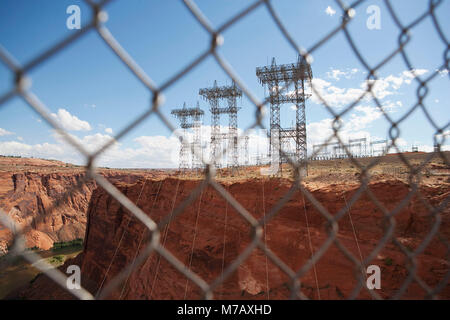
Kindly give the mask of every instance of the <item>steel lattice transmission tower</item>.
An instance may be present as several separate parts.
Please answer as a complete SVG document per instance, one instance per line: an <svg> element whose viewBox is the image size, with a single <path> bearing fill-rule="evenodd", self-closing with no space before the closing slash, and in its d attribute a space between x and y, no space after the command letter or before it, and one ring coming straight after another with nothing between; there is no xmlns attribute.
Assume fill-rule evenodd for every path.
<svg viewBox="0 0 450 320"><path fill-rule="evenodd" d="M269 153L271 156L271 161L278 161L281 169L281 164L287 162L286 157L281 155L280 150L297 162L305 161L304 174L306 174L307 145L306 134L306 120L305 109L306 101L310 95L305 93L305 85L311 86L312 75L312 71L310 66L303 57L299 56L296 63L277 65L274 57L271 65L256 68L256 74L261 84L267 86L269 92L270 114L270 146ZM295 104L296 114L296 123L294 128L282 128L280 122L280 107L287 104ZM291 142L295 142L295 151L293 152L285 149ZM293 90L289 90L293 87Z"/></svg>
<svg viewBox="0 0 450 320"><path fill-rule="evenodd" d="M202 123L202 119L204 112L199 106L198 101L196 108L186 108L186 103L183 104L183 108L179 109L173 109L171 113L173 115L179 119L181 128L183 129L183 134L181 146L180 151L180 161L179 165L180 169L186 169L190 167L196 169L202 168L202 159L198 157L201 153L201 134L200 130ZM193 129L193 135L194 133L192 144L188 140L187 129ZM189 163L190 149L189 151L191 145L193 152L192 157L192 162L191 167Z"/></svg>
<svg viewBox="0 0 450 320"><path fill-rule="evenodd" d="M228 152L230 156L228 158L228 166L236 169L239 165L238 158L238 146L237 123L237 113L240 108L237 105L237 98L242 96L242 90L237 87L233 80L232 86L217 86L217 81L214 81L213 87L200 89L199 93L210 105L210 110L212 118L211 125L211 162L216 168L220 166L216 160L218 157L221 147L222 138L228 138ZM220 132L220 114L229 114L229 128L228 135L225 135ZM227 107L220 107L220 100L227 100Z"/></svg>

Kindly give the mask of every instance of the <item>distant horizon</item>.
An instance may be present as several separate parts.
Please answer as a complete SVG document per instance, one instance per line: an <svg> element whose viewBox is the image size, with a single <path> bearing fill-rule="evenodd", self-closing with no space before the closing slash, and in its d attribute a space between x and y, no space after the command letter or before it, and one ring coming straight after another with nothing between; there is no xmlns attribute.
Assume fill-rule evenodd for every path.
<svg viewBox="0 0 450 320"><path fill-rule="evenodd" d="M39 160L60 162L66 164L78 167L88 167L84 164L78 164L66 162L60 160L47 158L29 157L16 156L6 155L1 155L0 153L0 158L13 158L28 159ZM130 170L158 170L175 171L179 171L179 168L157 168L141 167L137 168L129 167L114 167L96 166L96 168L101 169L107 169ZM400 154L426 154L433 153L435 152L416 151L418 152L410 151L405 151ZM395 156L400 153L387 153L387 154L375 156L370 156L359 159L370 158L377 158L387 156ZM309 162L318 161L328 161L351 160L348 156L347 158L338 158L323 160L309 160ZM270 165L268 164L250 164L245 167L262 167ZM190 168L182 170L193 171L198 170L193 168ZM225 166L218 169L227 169L227 167ZM442 151L445 153L450 153L450 151ZM282 165L288 165L286 162Z"/></svg>

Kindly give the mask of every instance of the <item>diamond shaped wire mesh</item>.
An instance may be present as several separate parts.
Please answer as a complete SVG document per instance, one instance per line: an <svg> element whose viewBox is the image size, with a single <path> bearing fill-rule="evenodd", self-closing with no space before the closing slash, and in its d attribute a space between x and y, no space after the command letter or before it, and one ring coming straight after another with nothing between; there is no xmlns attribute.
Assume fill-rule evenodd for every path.
<svg viewBox="0 0 450 320"><path fill-rule="evenodd" d="M13 97L20 97L35 112L84 157L86 165L85 176L81 178L43 215L36 216L26 227L20 227L4 212L0 210L0 223L10 229L14 236L14 244L10 249L11 253L23 256L59 285L66 290L67 275L46 265L38 254L25 252L24 235L32 225L47 216L88 181L92 179L131 214L129 221L133 218L143 224L149 241L139 251L145 235L143 231L133 262L107 281L105 276L96 293L84 289L68 291L79 299L107 298L113 291L124 287L132 272L152 255L164 260L185 276L190 285L197 287L206 299L215 298L214 291L222 285L253 252L259 250L290 279L288 284L291 299L308 299L301 288L301 278L312 269L334 244L353 265L357 284L348 298L357 298L363 288L375 299L381 298L376 291L367 289L365 285L365 268L390 241L401 250L408 261L408 275L393 298L401 298L412 283L416 282L426 293L426 298L436 298L449 281L450 271L445 274L438 285L430 288L419 276L417 270L417 256L422 253L433 238L438 237L448 250L450 244L440 230L441 214L448 205L449 195L436 207L432 206L420 192L418 176L433 157L440 157L448 167L449 162L444 152L432 153L418 166L413 166L401 152L396 143L400 135L399 127L415 110L420 109L435 132L435 142L442 145L445 140L439 140L448 126L439 127L429 113L424 101L431 80L437 76L440 70L449 68L449 43L441 27L436 14L443 1L430 0L427 10L407 25L402 24L390 1L384 2L398 30L398 45L381 61L369 62L352 38L347 26L352 22L352 11L368 1L360 0L347 6L343 1L335 0L342 14L341 23L308 49L301 49L287 30L272 4L274 0L256 0L215 29L193 0L183 0L184 7L210 36L209 48L162 84L156 84L133 59L106 26L108 5L112 0L95 1L84 0L92 11L92 20L78 31L49 48L22 66L4 47L0 46L0 60L15 75L12 89L0 95L0 108ZM222 42L224 32L232 26L238 24L259 7L265 8L273 21L288 43L301 57L308 60L313 53L339 34L343 35L355 56L367 71L369 83L365 92L338 113L320 94L313 84L311 89L333 118L333 134L327 139L327 143L334 139L339 142L353 165L359 170L360 185L343 207L336 214L331 214L304 185L299 169L305 164L297 162L285 155L293 171L294 181L286 194L259 220L246 210L225 187L216 181L216 171L198 154L206 168L203 178L186 199L177 206L173 205L172 212L157 223L99 173L94 165L95 159L111 147L114 142L120 140L151 115L155 114L170 131L177 134L176 129L160 110L164 103L164 92L174 85L209 57L213 58L217 64L242 91L255 108L254 122L239 135L239 141L252 129L258 128L265 129L263 110L269 99L260 102L239 77L227 60L218 50ZM132 121L110 141L93 152L88 152L81 144L71 137L51 115L45 105L31 89L28 75L31 71L90 33L97 33L107 46L148 91L152 97L148 110ZM223 271L214 281L208 283L172 254L165 246L165 228L189 206L193 205L207 188L212 188L227 202L227 206L235 210L251 229L251 242ZM363 99L368 97L375 103L389 126L390 147L398 151L398 156L407 168L410 190L403 200L390 210L382 204L368 186L370 181L369 170L377 165L380 160L376 158L367 165L363 165L354 157L339 135L341 118L350 111ZM394 121L385 110L373 90L373 81L378 80L377 71L399 55L411 71L414 67L408 56L407 45L412 38L409 32L422 23L426 19L431 19L436 32L446 49L441 67L426 78L416 75L415 80L418 86L416 103L398 120ZM298 271L291 268L269 248L264 240L264 227L299 192L326 221L327 239ZM351 207L364 193L384 215L384 234L379 243L365 259L357 257L337 238L338 222L347 214ZM395 235L396 214L408 205L414 196L418 197L426 208L433 223L430 231L415 250L408 250ZM306 161L310 161L322 151L318 148Z"/></svg>

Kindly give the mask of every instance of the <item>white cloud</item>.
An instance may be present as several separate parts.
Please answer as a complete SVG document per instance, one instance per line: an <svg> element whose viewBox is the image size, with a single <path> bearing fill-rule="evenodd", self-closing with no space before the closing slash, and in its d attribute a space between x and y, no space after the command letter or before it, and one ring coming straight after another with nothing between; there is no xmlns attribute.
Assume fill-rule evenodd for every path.
<svg viewBox="0 0 450 320"><path fill-rule="evenodd" d="M68 135L74 140L89 152L94 152L98 150L98 149L111 141L115 141L113 137L101 133L97 133L92 135L88 135L81 138L71 134ZM71 145L69 146L64 137L55 131L54 130L53 136L57 143L61 145L66 145L70 148L75 152L78 152Z"/></svg>
<svg viewBox="0 0 450 320"><path fill-rule="evenodd" d="M105 132L109 134L113 134L113 132L112 128L105 128Z"/></svg>
<svg viewBox="0 0 450 320"><path fill-rule="evenodd" d="M378 108L369 106L363 106L359 105L353 108L357 112L353 112L350 116L350 118L345 124L343 131L358 131L366 128L367 125L381 117L382 113Z"/></svg>
<svg viewBox="0 0 450 320"><path fill-rule="evenodd" d="M410 70L403 71L402 75L404 78L405 83L410 84L413 79L417 77L427 73L429 71L425 69L412 69Z"/></svg>
<svg viewBox="0 0 450 320"><path fill-rule="evenodd" d="M386 77L381 77L376 80L372 80L366 81L362 88L366 89L369 83L374 83L372 90L377 97L377 98L382 99L387 96L395 93L389 90L392 86L392 89L397 90L401 87L403 83L407 84L411 84L412 80L419 76L426 74L429 71L426 69L413 69L404 71L400 74L398 76L390 75Z"/></svg>
<svg viewBox="0 0 450 320"><path fill-rule="evenodd" d="M21 142L13 141L9 141L5 142L0 142L0 154L5 155L18 155L26 157L31 157L54 158L60 158L64 156L64 150L63 146L52 144L47 143L31 145L26 144Z"/></svg>
<svg viewBox="0 0 450 320"><path fill-rule="evenodd" d="M6 130L2 128L0 128L0 136L12 135L15 133Z"/></svg>
<svg viewBox="0 0 450 320"><path fill-rule="evenodd" d="M346 73L343 71L337 69L333 69L329 72L327 72L328 79L329 78L331 78L336 80L340 80L340 77L345 75Z"/></svg>
<svg viewBox="0 0 450 320"><path fill-rule="evenodd" d="M307 133L308 143L311 147L313 144L317 144L324 143L333 133L332 127L333 119L329 118L328 118L315 122L312 122L307 125Z"/></svg>
<svg viewBox="0 0 450 320"><path fill-rule="evenodd" d="M344 77L347 79L351 79L353 75L355 75L359 70L356 68L352 68L354 69L347 70L331 69L331 71L327 72L327 77L334 80L338 81L342 78L340 77Z"/></svg>
<svg viewBox="0 0 450 320"><path fill-rule="evenodd" d="M70 114L67 110L63 109L58 109L58 110L57 114L53 113L51 115L63 128L69 131L87 131L91 130L91 128L90 124L86 121L81 120L77 117L73 115Z"/></svg>
<svg viewBox="0 0 450 320"><path fill-rule="evenodd" d="M179 143L177 138L173 136L169 137L161 136L142 136L133 140L137 144L133 147L125 147L120 143L114 140L114 138L105 134L97 133L92 135L88 135L81 138L71 135L69 135L89 152L97 151L101 147L113 140L113 144L96 158L95 164L99 166L104 166L122 168L144 167L147 168L174 168L178 167L178 153ZM0 154L7 155L19 155L25 157L33 157L51 159L56 159L67 162L77 164L85 164L86 160L77 150L66 142L62 136L55 132L53 135L55 143L30 144L14 141L0 142Z"/></svg>
<svg viewBox="0 0 450 320"><path fill-rule="evenodd" d="M361 85L361 89L362 87L363 91L367 91L370 87L373 94L377 99L383 99L388 96L389 96L395 93L394 92L390 90L392 85L393 90L395 85L398 90L398 88L396 82L390 83L393 81L389 81L383 78L379 78L381 79L373 80L365 80ZM370 99L372 95L367 95L368 99Z"/></svg>
<svg viewBox="0 0 450 320"><path fill-rule="evenodd" d="M366 91L361 88L342 88L332 85L331 82L318 78L314 78L312 81L312 86L316 90L312 92L312 101L318 104L322 104L322 98L330 107L341 107L354 101L358 99Z"/></svg>
<svg viewBox="0 0 450 320"><path fill-rule="evenodd" d="M325 13L330 16L334 16L332 15L336 14L336 11L330 6L329 6L325 9Z"/></svg>
<svg viewBox="0 0 450 320"><path fill-rule="evenodd" d="M88 152L92 152L96 151L107 143L113 141L112 145L108 148L96 159L95 164L99 166L103 166L121 168L177 168L179 164L179 152L180 144L178 138L174 135L168 137L164 136L144 136L136 137L131 145L124 146L122 143L115 141L113 137L106 134L98 133L82 137L78 137L74 135L70 135L73 139L85 148ZM26 157L34 157L52 159L56 159L67 162L77 164L85 164L86 160L77 150L66 142L63 137L54 131L53 136L55 143L30 144L14 141L0 142L0 154L9 155L18 155ZM201 128L202 148L205 159L209 158L209 147L211 126L204 126ZM259 151L265 153L267 148L267 142L263 138L252 135L249 144L250 149L256 154L257 147L257 141L259 144ZM226 133L228 129L227 125L220 127L222 133ZM188 140L192 142L192 132L188 132ZM226 164L226 155L221 162ZM242 130L238 128L238 134L242 134Z"/></svg>
<svg viewBox="0 0 450 320"><path fill-rule="evenodd" d="M389 75L389 76L384 79L388 84L390 83L394 89L399 89L403 83L404 82L404 78L400 76Z"/></svg>
<svg viewBox="0 0 450 320"><path fill-rule="evenodd" d="M449 70L447 69L443 69L441 70L437 70L442 77L447 76L449 72Z"/></svg>
<svg viewBox="0 0 450 320"><path fill-rule="evenodd" d="M397 75L390 75L386 77L381 77L376 80L363 80L358 87L339 87L326 80L319 78L315 78L312 80L312 84L315 91L312 91L312 100L314 103L321 104L323 103L322 99L331 107L340 107L348 105L360 98L368 89L370 84L373 95L378 99L381 100L389 96L395 95L402 85L407 84L409 85L416 76L423 75L429 71L425 69L416 69L412 70L404 71ZM341 76L350 77L359 71L359 70L355 68L348 71L333 69L329 72L327 72L327 76L332 79L338 81ZM370 93L365 95L362 101L369 101L373 98Z"/></svg>

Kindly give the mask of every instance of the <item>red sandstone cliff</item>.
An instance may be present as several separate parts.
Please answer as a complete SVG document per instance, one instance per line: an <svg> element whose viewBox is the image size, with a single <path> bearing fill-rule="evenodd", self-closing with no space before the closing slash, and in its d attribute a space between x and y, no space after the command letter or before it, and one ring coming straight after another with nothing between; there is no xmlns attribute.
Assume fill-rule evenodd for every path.
<svg viewBox="0 0 450 320"><path fill-rule="evenodd" d="M216 191L210 187L181 214L172 220L169 227L165 247L186 265L191 265L192 270L209 283L220 275L224 267L230 265L251 242L251 230L248 224ZM88 212L88 228L84 253L68 264L81 264L83 285L95 295L105 278L105 284L127 265L133 262L139 247L141 251L148 238L143 225L133 218L101 188L93 192ZM292 269L297 270L311 257L304 207L307 212L312 245L315 253L327 239L326 221L308 200L304 203L300 193L296 192L266 227L267 246ZM289 297L288 277L257 249L250 256L215 292L215 298L230 299L284 299ZM154 254L150 257L131 274L126 285L120 285L110 298L133 299L169 299L200 298L200 291L168 263ZM352 264L333 243L316 265L317 283L313 268L302 277L302 291L311 298L340 299L349 295L356 282ZM362 256L367 257L384 235L382 213L364 193L350 208L352 221L347 214L340 220L337 238L356 258L360 258L358 244ZM154 180L132 184L119 184L121 191L135 203L140 196L138 206L156 221L167 215L188 196L199 182L166 178L163 182ZM253 180L236 183L226 186L231 194L253 215L258 219L270 211L292 185L288 180ZM418 197L414 196L409 204L396 215L395 236L410 249L416 249L430 231L433 221L428 218L429 212ZM377 292L384 297L390 297L401 287L408 274L405 264L405 255L392 242L388 242L372 263L380 266L382 271L382 289ZM417 259L419 276L431 287L436 286L450 269L444 244L435 236L425 251ZM333 215L348 204L358 185L347 186L310 184L306 187L322 205ZM407 184L398 180L372 182L369 186L376 198L390 210L399 204L411 188ZM66 291L58 289L56 285L44 277L40 277L22 296L30 299L70 298ZM422 195L434 206L439 205L449 194L448 183L421 186ZM449 205L443 208L440 228L441 236L449 237ZM402 298L423 298L426 292L413 282ZM450 298L450 289L447 285L440 294L441 298ZM369 298L368 292L362 291L358 298ZM160 239L164 242L164 231Z"/></svg>
<svg viewBox="0 0 450 320"><path fill-rule="evenodd" d="M26 233L27 247L37 247L46 250L52 247L54 241L67 241L84 237L86 221L86 212L95 183L88 182L66 199L62 198L65 192L75 185L83 177L83 173L57 173L45 174L25 172L21 173L14 173L7 177L3 176L1 180L4 186L9 184L9 189L2 193L0 208L5 212L21 226L32 224L32 229ZM3 230L0 234L0 241L7 242L10 238L9 231ZM62 199L60 206L53 209L57 199ZM31 222L37 218L42 218L37 222Z"/></svg>
<svg viewBox="0 0 450 320"><path fill-rule="evenodd" d="M91 180L84 184L69 197L64 197L65 193L76 186L78 182L82 180L85 174L81 168L57 161L36 159L16 158L9 158L1 157L0 162L0 208L5 212L17 223L22 226L32 225L26 233L26 247L36 247L46 250L52 247L54 242L68 241L80 238L84 238L87 218L86 214L93 190L97 187L95 181ZM131 183L144 178L144 174L140 172L128 172L124 170L100 170L102 174L113 183L120 181ZM12 236L10 231L0 226L0 255L7 253L7 248L11 243Z"/></svg>

